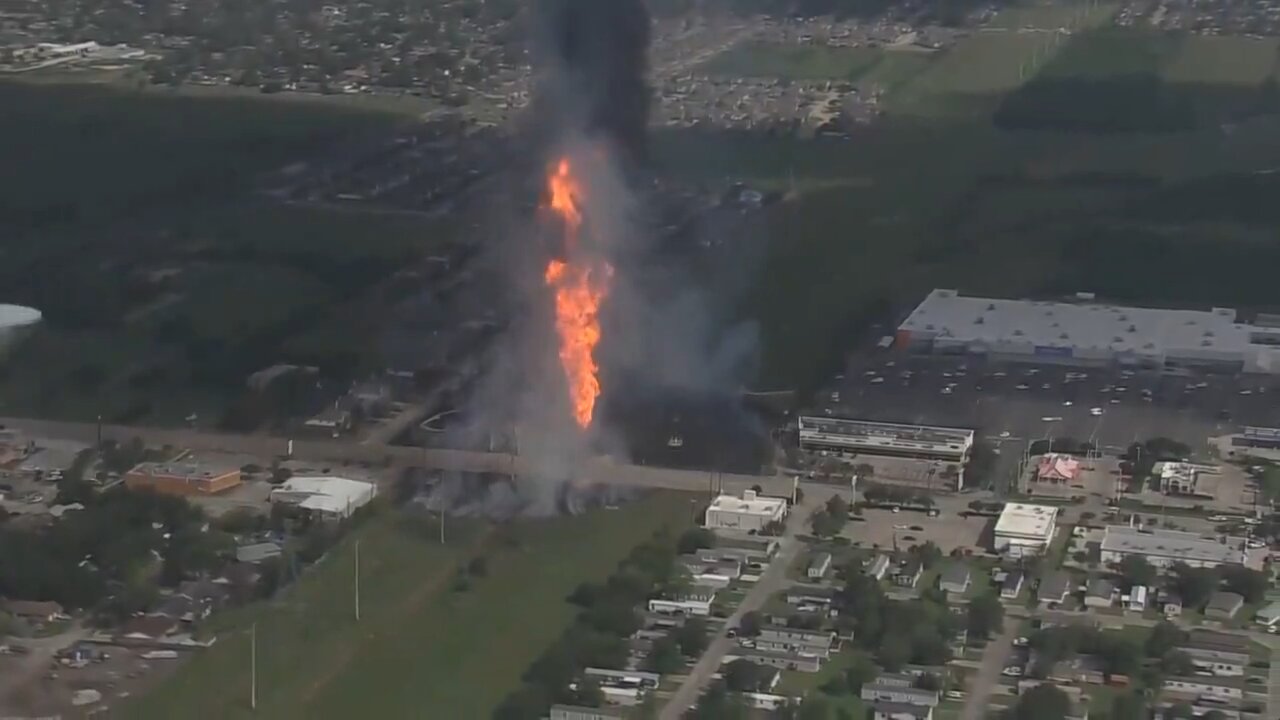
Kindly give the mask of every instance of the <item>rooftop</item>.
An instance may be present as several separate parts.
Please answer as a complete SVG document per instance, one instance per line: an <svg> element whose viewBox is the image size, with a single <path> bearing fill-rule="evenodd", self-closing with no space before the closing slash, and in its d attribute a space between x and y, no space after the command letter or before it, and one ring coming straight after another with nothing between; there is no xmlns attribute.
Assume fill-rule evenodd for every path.
<svg viewBox="0 0 1280 720"><path fill-rule="evenodd" d="M375 486L371 483L333 476L317 476L315 477L293 477L271 491L272 497L278 494L307 496L298 504L304 509L340 513L358 507L368 501L375 492Z"/></svg>
<svg viewBox="0 0 1280 720"><path fill-rule="evenodd" d="M967 583L970 577L970 570L968 566L964 564L958 563L947 566L943 571L940 578L940 583L959 585Z"/></svg>
<svg viewBox="0 0 1280 720"><path fill-rule="evenodd" d="M1186 532L1160 529L1142 530L1125 526L1108 526L1105 530L1101 548L1103 552L1132 553L1204 562L1239 563L1243 560L1245 542L1243 538L1207 536Z"/></svg>
<svg viewBox="0 0 1280 720"><path fill-rule="evenodd" d="M1055 571L1044 578L1041 583L1039 593L1040 598L1045 599L1052 599L1056 600L1071 592L1074 582L1072 578L1068 573L1061 571Z"/></svg>
<svg viewBox="0 0 1280 720"><path fill-rule="evenodd" d="M761 497L756 495L754 491L746 490L741 498L730 495L720 495L713 500L708 509L709 511L730 512L743 514L767 516L771 517L776 515L785 509L786 501L781 498Z"/></svg>
<svg viewBox="0 0 1280 720"><path fill-rule="evenodd" d="M884 713L894 717L899 717L904 715L908 715L921 719L930 717L932 713L933 708L927 705L923 705L885 701L876 701L871 704L875 711Z"/></svg>
<svg viewBox="0 0 1280 720"><path fill-rule="evenodd" d="M1220 591L1212 594L1206 606L1206 612L1213 611L1228 613L1233 613L1239 610L1244 602L1243 596L1232 592Z"/></svg>
<svg viewBox="0 0 1280 720"><path fill-rule="evenodd" d="M1042 347L1083 348L1161 356L1171 351L1219 351L1241 352L1252 346L1255 334L1275 336L1276 330L1236 322L1236 310L1227 308L1192 310L1145 308L1080 302L1076 303L1003 299L961 296L956 290L934 289L900 326L899 330L955 339L960 342L1013 342Z"/></svg>
<svg viewBox="0 0 1280 720"><path fill-rule="evenodd" d="M972 442L974 431L969 429L889 423L829 417L799 416L799 431L841 436L853 439L881 438L918 443L939 444L967 444Z"/></svg>
<svg viewBox="0 0 1280 720"><path fill-rule="evenodd" d="M1015 535L1049 540L1059 509L1052 506L1035 505L1019 503L1007 503L1000 516L995 527L995 534Z"/></svg>
<svg viewBox="0 0 1280 720"><path fill-rule="evenodd" d="M229 474L239 471L239 467L224 463L212 463L203 461L195 456L188 454L178 460L164 463L158 462L145 462L139 464L129 471L131 475L141 475L155 477L175 477L190 482L223 477Z"/></svg>

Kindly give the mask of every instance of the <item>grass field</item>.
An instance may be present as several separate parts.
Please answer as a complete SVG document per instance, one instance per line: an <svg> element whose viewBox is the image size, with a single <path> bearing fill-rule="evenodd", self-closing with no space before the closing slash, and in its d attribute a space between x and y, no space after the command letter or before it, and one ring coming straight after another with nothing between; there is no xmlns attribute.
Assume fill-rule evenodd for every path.
<svg viewBox="0 0 1280 720"><path fill-rule="evenodd" d="M485 718L518 682L525 669L571 622L577 610L564 599L580 582L605 578L629 551L666 525L677 532L692 521L689 496L662 492L615 511L596 511L580 517L524 522L498 527L451 521L449 546L435 544L435 525L410 523L389 510L359 529L362 621L353 620L354 537L348 539L277 601L244 609L218 620L219 642L196 656L160 687L129 705L123 718L287 718L417 717L423 708L448 708L450 718ZM451 589L457 566L474 555L487 557L487 574L462 593ZM249 639L245 630L257 623L259 706L256 714L249 710Z"/></svg>
<svg viewBox="0 0 1280 720"><path fill-rule="evenodd" d="M1178 50L1163 69L1164 77L1171 82L1203 84L1256 85L1275 75L1280 51L1280 38L1254 38L1235 36L1213 36L1191 35L1182 38Z"/></svg>
<svg viewBox="0 0 1280 720"><path fill-rule="evenodd" d="M803 46L752 42L740 45L720 54L701 67L700 71L712 75L779 78L784 79L853 80L879 62L885 53L874 48L834 48L823 46Z"/></svg>

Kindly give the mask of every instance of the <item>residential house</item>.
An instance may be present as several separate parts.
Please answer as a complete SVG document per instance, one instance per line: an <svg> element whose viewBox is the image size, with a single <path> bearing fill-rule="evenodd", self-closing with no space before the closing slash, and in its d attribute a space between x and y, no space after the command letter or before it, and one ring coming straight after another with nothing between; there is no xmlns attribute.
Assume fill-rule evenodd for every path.
<svg viewBox="0 0 1280 720"><path fill-rule="evenodd" d="M828 553L824 552L820 552L813 557L806 570L806 574L809 579L816 580L820 580L829 572L832 562L832 556Z"/></svg>
<svg viewBox="0 0 1280 720"><path fill-rule="evenodd" d="M1025 574L1021 571L1016 570L1008 573L1001 584L1001 589L1000 594L1003 599L1015 599L1021 592L1025 579Z"/></svg>
<svg viewBox="0 0 1280 720"><path fill-rule="evenodd" d="M1254 619L1254 623L1270 628L1276 627L1280 622L1280 600L1269 604L1257 612Z"/></svg>
<svg viewBox="0 0 1280 720"><path fill-rule="evenodd" d="M894 577L894 583L900 587L913 588L915 587L923 573L923 567L921 563L914 559L910 559L900 567L897 573Z"/></svg>
<svg viewBox="0 0 1280 720"><path fill-rule="evenodd" d="M165 638L175 633L179 626L179 621L170 617L150 615L129 619L117 631L116 638L117 642L138 644L154 642Z"/></svg>
<svg viewBox="0 0 1280 720"><path fill-rule="evenodd" d="M280 544L273 542L262 542L236 547L236 558L238 562L256 564L272 558L279 557L282 553L282 548Z"/></svg>
<svg viewBox="0 0 1280 720"><path fill-rule="evenodd" d="M822 585L800 584L794 584L786 590L786 597L788 604L794 605L804 609L818 609L825 610L829 608L838 591L834 587Z"/></svg>
<svg viewBox="0 0 1280 720"><path fill-rule="evenodd" d="M957 563L946 567L939 577L939 588L950 596L960 596L967 592L971 585L971 572L967 564Z"/></svg>
<svg viewBox="0 0 1280 720"><path fill-rule="evenodd" d="M868 702L892 702L923 705L934 707L939 703L939 693L914 687L883 682L881 678L877 678L874 682L863 685L861 692L861 699Z"/></svg>
<svg viewBox="0 0 1280 720"><path fill-rule="evenodd" d="M1065 603L1075 584L1072 578L1068 573L1061 571L1052 572L1040 582L1038 593L1038 599L1041 606L1059 605Z"/></svg>
<svg viewBox="0 0 1280 720"><path fill-rule="evenodd" d="M596 668L588 667L583 672L585 676L593 678L598 681L601 686L638 686L645 689L653 689L658 687L661 679L660 674L635 670L622 671L603 668Z"/></svg>
<svg viewBox="0 0 1280 720"><path fill-rule="evenodd" d="M1221 720L1240 720L1241 716L1239 711L1219 705L1206 705L1192 704L1190 708L1192 713L1191 717L1197 720L1213 712L1218 713ZM1169 703L1155 709L1153 720L1185 720L1186 716L1180 713L1180 703Z"/></svg>
<svg viewBox="0 0 1280 720"><path fill-rule="evenodd" d="M716 588L709 587L695 584L685 592L674 598L662 598L648 600L648 612L682 615L708 616L716 594Z"/></svg>
<svg viewBox="0 0 1280 720"><path fill-rule="evenodd" d="M1163 686L1165 691L1183 698L1222 702L1240 701L1243 697L1243 687L1242 678L1218 678L1196 675L1198 676L1177 676L1166 678Z"/></svg>
<svg viewBox="0 0 1280 720"><path fill-rule="evenodd" d="M1178 617L1182 614L1183 606L1182 600L1179 594L1165 588L1161 588L1157 594L1157 605L1166 619L1171 620Z"/></svg>
<svg viewBox="0 0 1280 720"><path fill-rule="evenodd" d="M802 672L818 672L821 668L822 658L815 655L806 655L789 652L765 650L758 648L747 648L743 647L732 651L735 657L745 659L758 664L783 670L792 670Z"/></svg>
<svg viewBox="0 0 1280 720"><path fill-rule="evenodd" d="M1187 655L1199 673L1207 673L1221 677L1238 677L1243 675L1250 660L1250 652L1247 638L1237 635L1200 629L1196 629L1178 649Z"/></svg>
<svg viewBox="0 0 1280 720"><path fill-rule="evenodd" d="M39 623L48 623L52 622L64 614L63 608L59 603L51 601L39 601L9 600L4 603L4 608L7 613L26 622Z"/></svg>
<svg viewBox="0 0 1280 720"><path fill-rule="evenodd" d="M1084 601L1086 606L1090 608L1107 608L1113 606L1117 593L1117 589L1114 583L1108 580L1100 578L1094 578L1088 582Z"/></svg>
<svg viewBox="0 0 1280 720"><path fill-rule="evenodd" d="M891 566L891 560L886 554L877 555L865 566L864 571L866 575L878 581L883 579Z"/></svg>
<svg viewBox="0 0 1280 720"><path fill-rule="evenodd" d="M835 633L830 631L813 631L774 625L762 627L754 642L757 649L770 651L795 653L820 657L824 659L828 658L836 638Z"/></svg>
<svg viewBox="0 0 1280 720"><path fill-rule="evenodd" d="M550 709L549 720L617 720L624 717L623 711L619 708L601 707L589 707L565 705L553 705Z"/></svg>
<svg viewBox="0 0 1280 720"><path fill-rule="evenodd" d="M1140 585L1135 585L1130 589L1129 593L1125 598L1126 608L1131 611L1140 612L1145 611L1147 605L1148 593L1147 587Z"/></svg>
<svg viewBox="0 0 1280 720"><path fill-rule="evenodd" d="M885 701L871 703L872 720L933 720L933 706Z"/></svg>
<svg viewBox="0 0 1280 720"><path fill-rule="evenodd" d="M1234 617L1244 605L1244 599L1241 595L1232 592L1220 591L1212 594L1205 609L1206 618L1217 620L1228 620Z"/></svg>

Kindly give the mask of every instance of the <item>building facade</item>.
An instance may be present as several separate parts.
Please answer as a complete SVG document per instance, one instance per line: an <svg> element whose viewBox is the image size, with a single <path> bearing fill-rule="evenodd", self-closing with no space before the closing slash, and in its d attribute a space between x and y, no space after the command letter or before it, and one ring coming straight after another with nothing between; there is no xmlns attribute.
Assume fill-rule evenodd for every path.
<svg viewBox="0 0 1280 720"><path fill-rule="evenodd" d="M1006 504L995 526L993 545L993 550L1015 557L1042 553L1052 541L1055 532L1059 510L1057 507L1010 502Z"/></svg>
<svg viewBox="0 0 1280 720"><path fill-rule="evenodd" d="M713 500L705 512L704 521L705 527L715 529L730 529L760 532L772 523L784 521L787 509L787 501L780 498L759 497L754 490L745 490L741 498L728 495L720 495Z"/></svg>
<svg viewBox="0 0 1280 720"><path fill-rule="evenodd" d="M123 479L125 486L132 490L147 490L162 494L189 496L205 496L219 494L233 489L242 484L241 470L236 468L205 466L192 458L171 463L141 463L126 473Z"/></svg>

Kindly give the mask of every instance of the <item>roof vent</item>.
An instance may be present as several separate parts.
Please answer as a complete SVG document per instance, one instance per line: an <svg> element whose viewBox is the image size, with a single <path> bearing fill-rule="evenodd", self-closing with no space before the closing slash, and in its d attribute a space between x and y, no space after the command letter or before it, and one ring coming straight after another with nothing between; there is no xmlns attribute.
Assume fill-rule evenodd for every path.
<svg viewBox="0 0 1280 720"><path fill-rule="evenodd" d="M974 323L979 325L984 324L984 318L981 316L979 316L975 319Z"/></svg>
<svg viewBox="0 0 1280 720"><path fill-rule="evenodd" d="M1069 338L1068 333L1064 333L1059 334L1059 338L1065 340Z"/></svg>
<svg viewBox="0 0 1280 720"><path fill-rule="evenodd" d="M1130 324L1127 329L1128 332L1132 333L1136 332L1136 325Z"/></svg>
<svg viewBox="0 0 1280 720"><path fill-rule="evenodd" d="M995 311L996 307L994 303L989 303L987 307L987 310Z"/></svg>

